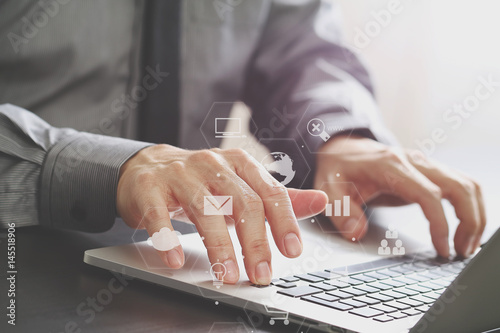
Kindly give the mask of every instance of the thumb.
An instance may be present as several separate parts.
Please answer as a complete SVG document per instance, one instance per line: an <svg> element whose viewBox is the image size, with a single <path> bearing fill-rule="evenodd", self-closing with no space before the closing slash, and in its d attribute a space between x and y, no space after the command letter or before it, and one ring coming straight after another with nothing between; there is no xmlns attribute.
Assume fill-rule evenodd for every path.
<svg viewBox="0 0 500 333"><path fill-rule="evenodd" d="M325 192L317 190L304 190L289 188L287 188L289 197L290 197L294 212L298 220L299 219L304 219L318 214L325 210L326 205L328 202L328 197Z"/></svg>

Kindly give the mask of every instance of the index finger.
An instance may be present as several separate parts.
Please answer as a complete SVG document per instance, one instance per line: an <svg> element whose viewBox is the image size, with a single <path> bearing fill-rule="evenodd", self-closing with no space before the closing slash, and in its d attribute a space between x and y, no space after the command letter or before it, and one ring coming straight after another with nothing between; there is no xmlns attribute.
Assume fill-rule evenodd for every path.
<svg viewBox="0 0 500 333"><path fill-rule="evenodd" d="M416 203L420 205L423 212L430 224L430 230L432 241L439 255L445 257L449 257L449 232L448 225L441 201L442 197L442 193L439 187L433 183L410 164L401 160L402 164L396 165L390 165L389 170L383 170L392 173L396 177L402 180L389 185L382 177L374 177L376 181L381 188L401 197L405 200L411 203ZM387 164L383 167L387 168Z"/></svg>

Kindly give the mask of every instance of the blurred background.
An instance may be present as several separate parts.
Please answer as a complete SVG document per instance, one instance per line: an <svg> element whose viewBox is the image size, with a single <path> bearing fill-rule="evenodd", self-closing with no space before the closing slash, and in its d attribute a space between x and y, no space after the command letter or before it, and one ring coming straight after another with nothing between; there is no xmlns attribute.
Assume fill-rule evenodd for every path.
<svg viewBox="0 0 500 333"><path fill-rule="evenodd" d="M475 96L477 87L482 84L481 78L500 83L500 42L497 35L500 30L500 1L488 0L332 0L341 10L345 41L364 61L372 75L380 111L387 126L405 147L414 148L424 147L425 152L434 157L438 157L440 151L488 146L496 156L500 147L500 85L488 97L480 99ZM429 141L437 128L443 134L440 141L433 150ZM240 117L248 115L241 105L237 105L233 111ZM231 147L231 142L224 142L222 147ZM457 113L457 108L464 110L462 114ZM485 88L481 88L481 92L486 92Z"/></svg>
<svg viewBox="0 0 500 333"><path fill-rule="evenodd" d="M497 167L500 163L500 43L497 35L500 30L500 1L487 0L331 0L341 11L345 42L365 63L371 73L381 114L387 127L393 132L403 147L420 149L429 156L469 175L482 185L488 219L484 240L500 226L500 212L495 208L500 200L500 178ZM250 151L259 161L267 152L254 141L250 134ZM452 237L454 226L458 223L450 203L444 202ZM233 110L234 116L244 118L250 115L243 104L237 104ZM419 209L415 207L412 216L424 218ZM221 144L225 149L232 146L227 140ZM397 210L391 209L383 211L392 215ZM439 133L437 142L433 137L434 132ZM391 216L384 216L383 220L391 220ZM494 84L483 84L491 80Z"/></svg>

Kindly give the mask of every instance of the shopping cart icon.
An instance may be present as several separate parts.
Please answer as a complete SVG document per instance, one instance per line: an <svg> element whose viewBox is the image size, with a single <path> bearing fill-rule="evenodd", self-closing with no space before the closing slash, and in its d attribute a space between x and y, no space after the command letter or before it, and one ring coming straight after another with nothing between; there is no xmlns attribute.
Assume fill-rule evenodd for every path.
<svg viewBox="0 0 500 333"><path fill-rule="evenodd" d="M266 312L268 313L271 318L270 317L269 323L270 325L274 325L276 322L276 320L282 320L284 324L284 325L288 325L290 323L288 319L289 312L281 311L274 309L270 309L268 306L264 305L265 307ZM275 316L277 317L272 317Z"/></svg>

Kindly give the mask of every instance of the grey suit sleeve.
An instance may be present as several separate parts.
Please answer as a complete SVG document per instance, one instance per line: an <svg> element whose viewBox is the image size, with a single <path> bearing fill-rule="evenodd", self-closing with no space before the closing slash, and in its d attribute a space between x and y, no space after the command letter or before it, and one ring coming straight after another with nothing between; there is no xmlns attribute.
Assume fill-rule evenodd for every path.
<svg viewBox="0 0 500 333"><path fill-rule="evenodd" d="M257 134L261 133L267 137L295 139L299 147L305 145L304 153L311 169L315 169L315 154L325 142L321 139L310 135L307 130L308 121L318 117L325 123L326 131L331 137L340 133L354 133L388 143L394 142L392 135L385 129L380 119L373 95L373 90L368 73L356 55L342 45L342 39L338 23L338 9L333 4L319 0L294 1L290 0L273 1L269 10L266 27L261 34L261 39L248 72L244 101L253 109L253 118L258 128ZM270 150L279 149L280 140L263 140ZM305 186L310 187L312 183L310 178ZM275 113L282 115L276 117Z"/></svg>
<svg viewBox="0 0 500 333"><path fill-rule="evenodd" d="M105 231L111 227L116 217L116 192L121 165L137 152L151 144L141 142L80 132L72 129L52 127L33 113L13 105L5 104L0 106L0 226L5 227L8 223L15 222L17 226L40 225L92 232Z"/></svg>

